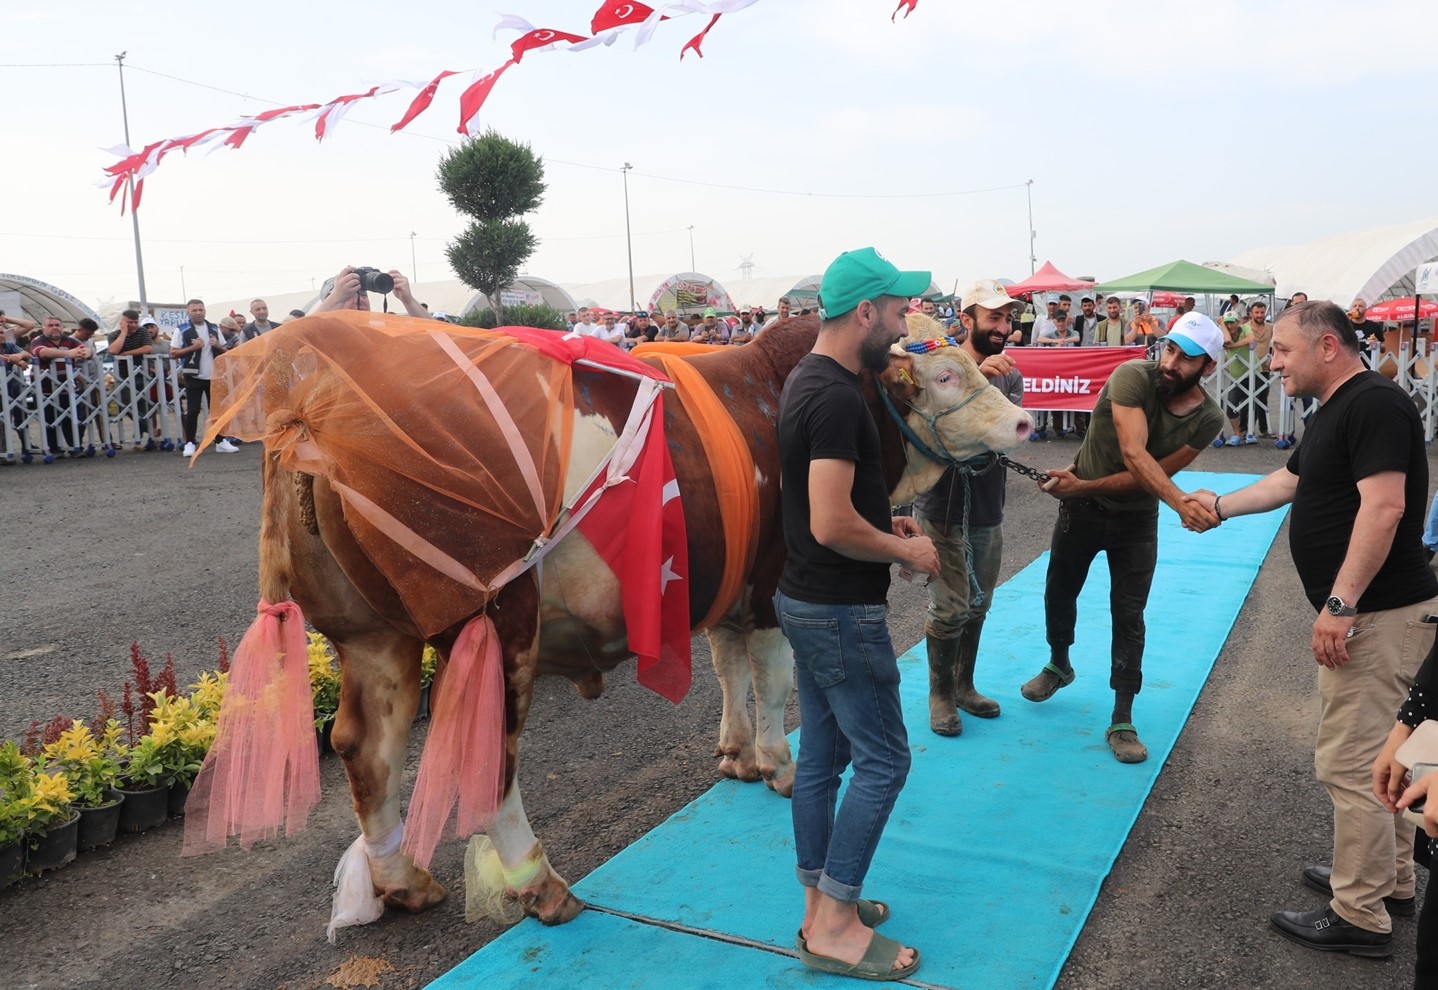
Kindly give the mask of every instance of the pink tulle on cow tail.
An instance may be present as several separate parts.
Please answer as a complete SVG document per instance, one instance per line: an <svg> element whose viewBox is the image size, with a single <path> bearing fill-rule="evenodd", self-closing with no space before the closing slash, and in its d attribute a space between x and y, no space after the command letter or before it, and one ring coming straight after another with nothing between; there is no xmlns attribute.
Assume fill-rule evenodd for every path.
<svg viewBox="0 0 1438 990"><path fill-rule="evenodd" d="M186 806L184 856L224 849L229 836L237 835L241 846L248 849L257 839L276 837L283 823L287 836L303 830L320 794L318 760L303 615L297 604L287 601L272 605L261 600L258 615L235 651L219 716L216 737L193 786Z"/></svg>
<svg viewBox="0 0 1438 990"><path fill-rule="evenodd" d="M427 868L457 801L457 835L464 837L489 827L503 797L505 773L505 721L503 663L496 630L489 616L479 616L467 622L451 650L408 812L403 850L419 865Z"/></svg>

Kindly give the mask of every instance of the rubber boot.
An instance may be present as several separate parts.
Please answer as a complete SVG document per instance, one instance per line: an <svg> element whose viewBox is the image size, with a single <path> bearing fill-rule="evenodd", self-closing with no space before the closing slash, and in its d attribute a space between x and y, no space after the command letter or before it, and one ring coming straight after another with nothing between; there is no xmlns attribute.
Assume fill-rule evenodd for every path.
<svg viewBox="0 0 1438 990"><path fill-rule="evenodd" d="M929 704L930 728L936 734L943 736L959 736L962 732L962 724L954 703L955 685L955 662L959 643L958 639L942 639L928 635L926 639L929 671Z"/></svg>
<svg viewBox="0 0 1438 990"><path fill-rule="evenodd" d="M974 687L974 673L983 620L981 618L967 624L960 632L955 665L955 687L954 698L957 708L968 714L982 718L994 718L1000 715L1000 706L998 702L976 691Z"/></svg>

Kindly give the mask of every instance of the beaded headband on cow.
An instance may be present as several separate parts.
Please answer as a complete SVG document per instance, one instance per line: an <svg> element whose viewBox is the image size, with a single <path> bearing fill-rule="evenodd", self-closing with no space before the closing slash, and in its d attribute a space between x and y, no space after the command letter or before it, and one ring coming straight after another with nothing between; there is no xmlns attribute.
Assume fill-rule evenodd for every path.
<svg viewBox="0 0 1438 990"><path fill-rule="evenodd" d="M921 354L947 347L959 347L960 343L956 338L949 336L935 338L919 341L905 345L905 350L912 353Z"/></svg>

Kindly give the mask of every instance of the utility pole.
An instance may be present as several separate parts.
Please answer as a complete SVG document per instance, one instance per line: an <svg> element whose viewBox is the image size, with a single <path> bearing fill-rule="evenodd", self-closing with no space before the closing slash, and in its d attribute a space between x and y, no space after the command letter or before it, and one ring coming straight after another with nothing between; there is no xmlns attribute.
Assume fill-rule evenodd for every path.
<svg viewBox="0 0 1438 990"><path fill-rule="evenodd" d="M134 185L133 174L127 177L127 189L129 197L132 222L141 312L146 313L148 306L141 247L141 241L137 215L134 205ZM122 116L124 128L124 137L127 148L130 143L128 117L123 75L123 61L127 55L127 51L115 56L119 72L120 90L122 101Z"/></svg>
<svg viewBox="0 0 1438 990"><path fill-rule="evenodd" d="M1026 183L1026 188L1028 200L1028 212L1029 230L1031 275L1036 272L1036 256L1034 250L1034 243L1036 235L1033 225L1032 200L1032 187L1034 180L1030 179Z"/></svg>
<svg viewBox="0 0 1438 990"><path fill-rule="evenodd" d="M632 241L630 229L629 201L627 191L627 172L633 168L631 163L625 162L621 170L624 184L625 217L626 223L626 240L628 260L630 307L630 312L634 312L637 308L635 300L632 255Z"/></svg>
<svg viewBox="0 0 1438 990"><path fill-rule="evenodd" d="M179 272L182 290L181 295L184 300L188 301L188 296L185 285L184 274L184 267L182 264L179 268Z"/></svg>
<svg viewBox="0 0 1438 990"><path fill-rule="evenodd" d="M412 231L409 237L411 241L412 267L412 283L417 284L417 268L415 250L415 244L416 232Z"/></svg>
<svg viewBox="0 0 1438 990"><path fill-rule="evenodd" d="M693 272L697 271L695 263L694 241L693 237L694 225L689 225L688 229L689 233L691 252L691 266L690 271Z"/></svg>

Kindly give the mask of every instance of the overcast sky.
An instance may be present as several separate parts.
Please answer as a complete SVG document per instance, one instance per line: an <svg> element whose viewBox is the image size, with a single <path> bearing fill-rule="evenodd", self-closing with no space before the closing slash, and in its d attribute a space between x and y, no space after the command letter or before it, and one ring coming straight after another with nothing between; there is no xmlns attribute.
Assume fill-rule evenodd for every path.
<svg viewBox="0 0 1438 990"><path fill-rule="evenodd" d="M627 160L635 273L688 270L691 224L697 269L729 281L747 256L757 277L816 273L840 251L872 243L900 266L931 269L946 290L958 279L1029 274L1026 181L1031 178L1037 255L1072 274L1112 278L1176 259L1223 260L1259 244L1290 243L1438 214L1431 40L1438 36L1438 5L1429 0L1189 2L921 0L911 18L890 24L891 0L764 0L722 19L705 42L706 58L678 60L679 48L703 23L693 16L663 24L650 45L532 53L500 81L479 121L543 155L549 192L530 222L542 243L525 270L564 283L626 275L622 165ZM239 5L83 1L9 6L0 44L6 202L0 225L0 269L51 281L94 305L137 296L130 223L94 184L123 134L114 54L125 51L131 145L183 135L283 104L322 102L390 78L426 80L442 69L490 71L506 59L512 31L491 40L495 10L458 2L303 4L251 0ZM414 94L403 91L359 107L321 144L306 121L279 121L254 134L242 150L169 157L147 182L140 215L149 299L162 302L303 290L348 263L411 270L411 236L421 281L451 277L443 247L464 225L434 184L436 159L454 141L464 75L444 83L431 110L398 136L387 132ZM496 10L583 34L599 0L501 0Z"/></svg>

